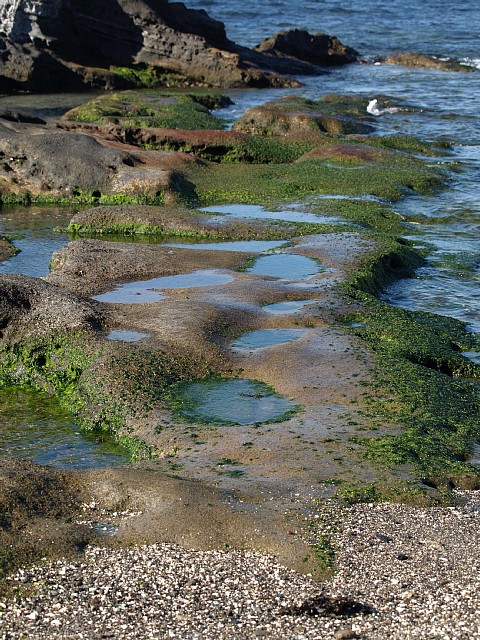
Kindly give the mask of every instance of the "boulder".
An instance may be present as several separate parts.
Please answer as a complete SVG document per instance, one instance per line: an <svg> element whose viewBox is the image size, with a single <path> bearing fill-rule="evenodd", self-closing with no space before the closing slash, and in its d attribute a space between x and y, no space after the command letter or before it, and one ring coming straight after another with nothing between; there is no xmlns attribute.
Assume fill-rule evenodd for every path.
<svg viewBox="0 0 480 640"><path fill-rule="evenodd" d="M289 96L271 101L247 110L233 126L233 130L256 135L273 135L301 137L311 137L320 134L328 133L339 134L366 134L373 131L373 127L367 123L369 117L363 104L359 107L355 98L350 99L344 96L324 96L321 100L315 101L294 96Z"/></svg>
<svg viewBox="0 0 480 640"><path fill-rule="evenodd" d="M77 200L117 196L141 201L162 199L172 186L175 177L170 169L164 169L160 166L150 166L143 160L127 151L105 146L89 135L72 132L48 131L33 135L6 129L0 132L0 197L21 195L40 196L55 199Z"/></svg>
<svg viewBox="0 0 480 640"><path fill-rule="evenodd" d="M304 30L295 29L276 33L275 35L265 40L254 49L257 51L276 56L284 56L307 62L316 66L336 66L354 62L358 59L358 52L351 48L342 44L336 37L321 33L311 34Z"/></svg>

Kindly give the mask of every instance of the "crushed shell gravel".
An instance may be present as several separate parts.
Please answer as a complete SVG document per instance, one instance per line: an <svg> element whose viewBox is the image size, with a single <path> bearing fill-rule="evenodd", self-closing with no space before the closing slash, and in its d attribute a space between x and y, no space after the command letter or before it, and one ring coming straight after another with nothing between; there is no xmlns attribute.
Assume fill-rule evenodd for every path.
<svg viewBox="0 0 480 640"><path fill-rule="evenodd" d="M0 638L10 640L23 638L42 639L72 638L94 640L101 638L203 640L274 638L280 640L337 640L352 638L379 640L480 640L480 494L472 492L464 495L465 505L455 507L423 509L387 504L364 504L342 509L330 502L320 505L317 515L319 541L330 537L337 549L336 570L332 579L322 584L279 565L272 557L253 552L195 551L168 544L161 544L124 549L88 548L83 563L58 562L19 571L10 580L22 589L24 596L0 601ZM281 614L282 608L298 604L321 593L335 598L347 597L374 607L375 613L347 618Z"/></svg>

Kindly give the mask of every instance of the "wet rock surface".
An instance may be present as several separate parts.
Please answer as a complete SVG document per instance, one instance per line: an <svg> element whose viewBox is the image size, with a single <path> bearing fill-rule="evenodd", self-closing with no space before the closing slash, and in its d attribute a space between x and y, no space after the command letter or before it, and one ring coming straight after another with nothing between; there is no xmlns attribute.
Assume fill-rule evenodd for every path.
<svg viewBox="0 0 480 640"><path fill-rule="evenodd" d="M281 98L247 110L234 126L233 130L258 135L304 135L313 136L317 133L348 134L362 134L369 133L374 130L368 123L368 115L365 111L362 101L353 99L345 102L339 101L333 96L327 96L318 101L295 97L289 97Z"/></svg>
<svg viewBox="0 0 480 640"><path fill-rule="evenodd" d="M4 192L55 194L77 187L99 204L104 191L121 197L119 206L99 206L75 214L70 231L123 231L120 243L85 237L71 242L52 255L52 272L43 280L13 275L0 277L0 320L3 378L15 383L30 382L57 394L76 411L85 427L96 430L109 429L144 460L129 468L61 476L66 488L76 484L75 503L37 519L37 502L25 501L24 528L30 535L28 544L13 539L11 521L1 523L13 556L6 569L44 554L50 545L66 555L87 549L83 561L46 564L43 569L24 569L5 584L20 597L0 607L0 622L11 635L28 632L37 637L158 637L162 635L221 637L318 637L320 619L324 637L393 637L404 620L421 639L424 601L416 610L416 619L393 607L400 587L383 590L385 567L394 561L430 577L420 562L410 563L410 558L428 559L413 544L424 531L417 528L419 511L357 508L328 511L318 501L337 493L347 500L377 498L376 488L425 503L440 496L433 487L420 491L414 470L379 465L365 456L364 440L397 435L403 426L369 409L377 400L396 403L371 383L377 356L339 319L362 309L368 291L375 293L391 278L409 273L410 266L394 238L366 233L363 226L344 228L310 218L305 227L284 221L236 219L187 208L199 204L206 171L217 172L228 202L235 201L236 190L221 174L223 160L237 180L250 165L255 173L265 169L269 184L287 165L296 183L303 185L302 163L313 174L343 175L333 161L367 168L411 161L409 153L380 149L349 133L372 129L364 98L331 96L322 101L287 100L271 103L264 109L279 134L257 144L273 144L263 156L229 164L223 147L212 162L184 152L134 148L133 143L146 144L151 126L117 124L33 123L5 120L0 130L4 146ZM252 400L278 395L294 405L294 410L272 419L210 421L182 411L179 388L199 380L226 380L261 381L240 393ZM290 240L278 250L284 269L273 273L251 267L272 255L251 251L125 242L125 234L139 231L177 233L210 239L267 238ZM245 332L298 331L296 341L244 350L234 347ZM392 212L361 200L373 192L367 182L359 186L362 214L375 219L370 228L402 229ZM195 131L172 134L178 144L209 140L212 149L221 134L232 144L252 133ZM146 206L124 202L123 195L156 195L161 180L172 200L165 206ZM131 283L136 297L144 283L156 298L107 301L99 296ZM339 582L320 587L316 580L331 568L337 538L347 555L339 561ZM139 344L107 340L110 330L131 330L146 337ZM435 511L446 531L474 511ZM306 301L294 314L274 315L264 310L269 304ZM314 123L318 129L312 147L301 144L285 159L283 139L300 144ZM450 631L451 609L434 600L441 630ZM241 202L265 201L268 192L249 184ZM38 467L35 473L51 483L52 501L59 486L54 471ZM383 562L370 557L367 569L349 570L372 546ZM358 297L340 292L338 285L364 278ZM470 607L472 600L461 571L454 576ZM301 259L309 264L307 273L293 272L288 265ZM332 214L333 204L318 200L311 210ZM398 544L397 523L413 533ZM463 612L469 634L474 624L456 600L454 609ZM232 548L273 554L275 558L245 552L223 553ZM227 392L227 407L234 419L237 409ZM168 131L156 127L155 140L168 138ZM149 177L128 191L141 172ZM68 128L89 126L89 136ZM422 585L418 572L404 579ZM261 134L266 132L262 114L257 118ZM420 174L420 159L409 167ZM115 534L98 540L99 530ZM330 191L315 184L315 194ZM25 469L18 462L17 481ZM25 500L20 490L14 500Z"/></svg>
<svg viewBox="0 0 480 640"><path fill-rule="evenodd" d="M449 59L444 59L419 53L411 52L403 52L401 53L395 53L385 57L381 61L387 64L401 65L411 67L415 67L431 69L436 69L444 71L467 72L473 72L474 68L464 64L460 64L457 60Z"/></svg>
<svg viewBox="0 0 480 640"><path fill-rule="evenodd" d="M102 323L102 317L91 303L80 297L68 293L65 289L51 285L39 279L18 275L0 274L0 315L1 337L3 341L13 343L19 340L39 337L43 335L53 334L64 329L72 331L78 331L100 327Z"/></svg>

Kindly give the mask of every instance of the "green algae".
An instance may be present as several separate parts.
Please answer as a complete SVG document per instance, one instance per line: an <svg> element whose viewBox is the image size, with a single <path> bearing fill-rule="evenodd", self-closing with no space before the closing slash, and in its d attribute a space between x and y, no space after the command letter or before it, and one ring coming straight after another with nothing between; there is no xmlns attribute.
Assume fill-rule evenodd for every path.
<svg viewBox="0 0 480 640"><path fill-rule="evenodd" d="M68 206L73 204L90 205L158 205L163 204L165 197L164 192L159 192L154 195L134 195L122 193L102 193L97 190L85 190L74 187L69 195L35 194L29 192L25 192L16 194L0 194L0 204L7 205L21 204L26 206L33 205L47 205Z"/></svg>
<svg viewBox="0 0 480 640"><path fill-rule="evenodd" d="M468 488L480 486L480 473L467 462L474 443L480 436L480 397L477 386L469 380L480 378L480 366L461 355L462 350L479 349L478 339L466 331L465 324L454 319L423 312L415 312L394 307L373 297L388 281L388 274L378 277L379 267L389 255L384 251L380 258L369 262L353 276L343 290L362 303L362 309L344 318L350 323L351 330L364 340L377 357L368 414L373 424L392 424L399 430L396 434L364 439L354 438L355 442L363 445L365 456L374 462L398 471L405 469L419 482L426 486L441 488L457 486ZM395 263L399 263L400 254L395 252ZM413 266L407 260L405 267Z"/></svg>
<svg viewBox="0 0 480 640"><path fill-rule="evenodd" d="M93 123L103 125L117 125L124 127L162 128L195 130L206 129L224 129L225 121L211 114L209 110L225 103L225 99L220 96L168 92L144 91L126 91L101 96L93 99L86 103L69 111L64 117L69 121Z"/></svg>
<svg viewBox="0 0 480 640"><path fill-rule="evenodd" d="M132 350L127 346L116 343L114 348L103 345L84 333L58 335L2 345L0 352L0 386L17 385L29 385L57 396L61 405L73 414L84 431L98 434L109 433L117 443L126 448L134 459L149 458L153 453L134 433L131 422L163 401L169 387L179 381L197 378L211 373L210 367L199 359L160 350L153 352L139 348Z"/></svg>
<svg viewBox="0 0 480 640"><path fill-rule="evenodd" d="M257 165L259 164L239 165L223 164L212 167L190 167L185 170L186 177L196 185L197 196L201 205L226 203L265 204L269 202L300 201L308 196L319 194L342 195L358 197L368 195L394 201L409 193L434 194L446 180L445 174L441 167L428 165L415 158L410 158L397 166L365 165L351 170L338 168L327 162L311 160L286 164Z"/></svg>
<svg viewBox="0 0 480 640"><path fill-rule="evenodd" d="M259 381L239 378L227 378L211 377L200 381L185 383L178 386L171 391L171 397L174 419L200 424L224 425L228 426L272 423L286 420L300 409L293 402L277 394L271 387Z"/></svg>

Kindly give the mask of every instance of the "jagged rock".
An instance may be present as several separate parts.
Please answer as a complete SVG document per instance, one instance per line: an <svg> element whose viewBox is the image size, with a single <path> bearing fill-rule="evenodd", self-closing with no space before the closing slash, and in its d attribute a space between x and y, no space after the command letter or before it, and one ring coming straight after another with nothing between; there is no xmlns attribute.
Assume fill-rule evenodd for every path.
<svg viewBox="0 0 480 640"><path fill-rule="evenodd" d="M0 90L52 91L57 90L77 90L85 87L124 88L139 86L206 86L225 87L248 86L299 86L299 82L282 74L319 73L315 65L322 64L319 53L322 47L327 50L327 64L338 64L354 52L329 36L310 35L306 32L286 33L268 53L239 46L227 38L223 23L211 19L205 11L188 9L183 3L170 3L165 0L18 0L10 0L0 5ZM288 43L284 54L280 40Z"/></svg>
<svg viewBox="0 0 480 640"><path fill-rule="evenodd" d="M257 51L278 56L285 56L297 59L318 66L337 66L357 61L358 52L351 48L342 44L337 38L321 33L311 34L304 30L294 30L279 32L264 41L254 49Z"/></svg>

